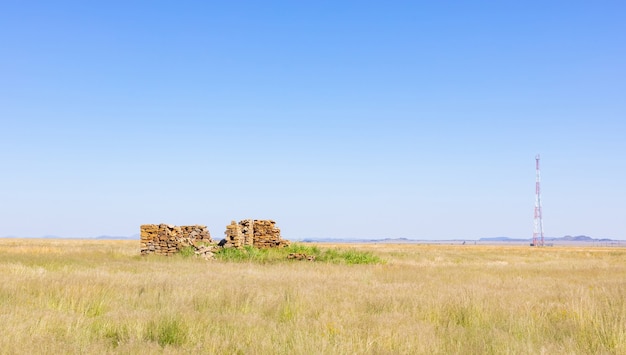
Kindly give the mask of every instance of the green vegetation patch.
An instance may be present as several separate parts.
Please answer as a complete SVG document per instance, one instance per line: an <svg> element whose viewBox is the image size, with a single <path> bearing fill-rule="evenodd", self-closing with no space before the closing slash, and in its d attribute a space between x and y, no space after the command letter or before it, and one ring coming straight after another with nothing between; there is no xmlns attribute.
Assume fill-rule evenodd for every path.
<svg viewBox="0 0 626 355"><path fill-rule="evenodd" d="M234 248L225 248L217 251L215 254L217 260L237 262L250 262L267 263L283 261L287 261L287 256L292 253L298 253L316 257L314 261L338 264L380 264L385 262L381 258L370 252L352 250L330 249L323 249L316 246L311 246L298 243L294 243L287 247L283 248L258 249L251 246L246 246L240 249Z"/></svg>
<svg viewBox="0 0 626 355"><path fill-rule="evenodd" d="M181 320L165 317L156 321L151 321L147 326L145 338L150 341L155 341L164 348L167 345L179 346L184 344L187 339L187 329Z"/></svg>
<svg viewBox="0 0 626 355"><path fill-rule="evenodd" d="M195 255L195 248L192 246L188 246L181 248L179 252L184 258L190 257Z"/></svg>

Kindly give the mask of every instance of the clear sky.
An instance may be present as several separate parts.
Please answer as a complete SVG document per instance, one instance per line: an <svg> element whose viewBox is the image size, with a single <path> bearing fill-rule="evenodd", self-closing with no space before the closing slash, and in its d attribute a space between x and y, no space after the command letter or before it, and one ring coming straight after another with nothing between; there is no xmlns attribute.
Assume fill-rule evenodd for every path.
<svg viewBox="0 0 626 355"><path fill-rule="evenodd" d="M536 154L541 153L545 236L581 235L626 240L626 1L221 1L0 1L0 236L33 237L47 235L74 237L138 234L141 223L206 224L215 238L221 238L228 222L246 218L275 219L287 240L313 237L450 239L504 236L532 237Z"/></svg>

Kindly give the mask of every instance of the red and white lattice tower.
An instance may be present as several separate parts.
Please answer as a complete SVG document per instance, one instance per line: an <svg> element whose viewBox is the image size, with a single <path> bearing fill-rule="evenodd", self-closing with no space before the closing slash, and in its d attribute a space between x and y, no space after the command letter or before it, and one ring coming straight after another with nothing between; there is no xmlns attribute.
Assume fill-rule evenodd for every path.
<svg viewBox="0 0 626 355"><path fill-rule="evenodd" d="M531 245L536 246L544 246L544 236L542 215L541 194L541 189L540 185L541 181L540 170L540 156L539 154L535 156L536 162L536 191L535 196L534 219L533 242Z"/></svg>

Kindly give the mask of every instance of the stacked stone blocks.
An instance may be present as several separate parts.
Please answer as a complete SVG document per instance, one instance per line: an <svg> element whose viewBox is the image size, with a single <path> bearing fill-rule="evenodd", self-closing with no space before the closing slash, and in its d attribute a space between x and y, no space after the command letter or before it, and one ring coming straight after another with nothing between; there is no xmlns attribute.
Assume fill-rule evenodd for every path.
<svg viewBox="0 0 626 355"><path fill-rule="evenodd" d="M201 243L211 243L213 242L206 226L199 225L189 226L177 226L165 224L148 224L140 226L140 231L141 255L151 254L164 255L172 255L178 253L183 247L192 246L197 250Z"/></svg>
<svg viewBox="0 0 626 355"><path fill-rule="evenodd" d="M262 220L244 219L238 223L234 221L226 227L225 238L220 244L225 247L229 247L240 248L244 246L253 246L257 248L263 248L284 247L289 245L289 241L281 238L280 233L280 229L276 227L275 221L271 220Z"/></svg>

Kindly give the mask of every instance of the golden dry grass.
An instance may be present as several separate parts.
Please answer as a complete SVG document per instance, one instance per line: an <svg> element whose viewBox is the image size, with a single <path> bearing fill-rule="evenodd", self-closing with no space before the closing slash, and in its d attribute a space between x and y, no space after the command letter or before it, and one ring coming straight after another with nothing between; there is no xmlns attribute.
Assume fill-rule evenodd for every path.
<svg viewBox="0 0 626 355"><path fill-rule="evenodd" d="M522 246L401 245L371 244L331 246L370 251L387 261L383 265L344 265L303 262L283 262L262 264L222 262L180 257L139 257L139 241L53 240L0 239L0 353L161 353L326 354L469 353L526 354L531 353L626 354L626 248L533 248Z"/></svg>

